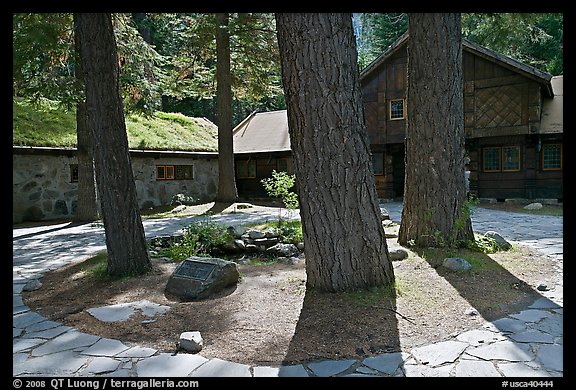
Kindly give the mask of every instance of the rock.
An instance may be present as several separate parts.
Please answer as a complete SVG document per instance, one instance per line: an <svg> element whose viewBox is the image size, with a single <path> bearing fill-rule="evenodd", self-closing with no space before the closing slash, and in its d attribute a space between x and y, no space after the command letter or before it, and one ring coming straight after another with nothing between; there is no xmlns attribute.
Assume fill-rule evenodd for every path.
<svg viewBox="0 0 576 390"><path fill-rule="evenodd" d="M548 291L549 289L547 283L543 282L539 282L536 287L538 291Z"/></svg>
<svg viewBox="0 0 576 390"><path fill-rule="evenodd" d="M532 203L531 203L523 207L524 209L529 210L538 210L543 208L543 207L542 203L536 202Z"/></svg>
<svg viewBox="0 0 576 390"><path fill-rule="evenodd" d="M237 283L240 275L236 263L218 258L190 257L185 260L177 267L169 278L165 288L166 293L177 297L184 300L193 300L205 298L227 287Z"/></svg>
<svg viewBox="0 0 576 390"><path fill-rule="evenodd" d="M305 250L304 249L304 243L302 242L298 242L296 245L297 248L301 251Z"/></svg>
<svg viewBox="0 0 576 390"><path fill-rule="evenodd" d="M170 205L176 205L174 204L181 205L193 205L198 201L191 196L188 196L182 193L178 193L173 196L171 200Z"/></svg>
<svg viewBox="0 0 576 390"><path fill-rule="evenodd" d="M279 233L276 229L270 228L265 231L266 238L274 238L279 237Z"/></svg>
<svg viewBox="0 0 576 390"><path fill-rule="evenodd" d="M37 279L32 279L28 281L23 288L23 291L34 291L39 289L42 287L42 283Z"/></svg>
<svg viewBox="0 0 576 390"><path fill-rule="evenodd" d="M243 250L246 249L246 245L243 240L239 239L235 239L237 240L234 240L234 244L239 248Z"/></svg>
<svg viewBox="0 0 576 390"><path fill-rule="evenodd" d="M251 230L247 233L249 234L249 238L254 239L259 239L267 237L265 236L267 235L263 232L255 230Z"/></svg>
<svg viewBox="0 0 576 390"><path fill-rule="evenodd" d="M446 268L456 272L465 272L469 271L472 267L470 263L466 260L462 258L445 258L443 261L442 265Z"/></svg>
<svg viewBox="0 0 576 390"><path fill-rule="evenodd" d="M465 310L465 315L472 316L480 315L479 314L479 312L474 308L471 307Z"/></svg>
<svg viewBox="0 0 576 390"><path fill-rule="evenodd" d="M279 243L271 247L266 250L266 253L274 256L289 257L298 256L299 252L298 248L293 244Z"/></svg>
<svg viewBox="0 0 576 390"><path fill-rule="evenodd" d="M246 233L246 229L244 227L240 226L229 226L227 229L228 233L232 235L232 236L236 238L240 238Z"/></svg>
<svg viewBox="0 0 576 390"><path fill-rule="evenodd" d="M397 238L398 236L398 234L396 233L386 233L385 231L385 237L388 238Z"/></svg>
<svg viewBox="0 0 576 390"><path fill-rule="evenodd" d="M187 351L187 352L196 353L200 352L203 346L203 340L200 331L192 331L190 332L185 332L180 335L179 341L179 345L180 349Z"/></svg>
<svg viewBox="0 0 576 390"><path fill-rule="evenodd" d="M484 237L490 238L494 240L500 249L504 250L508 250L513 246L508 242L498 233L494 231L489 231L484 234Z"/></svg>
<svg viewBox="0 0 576 390"><path fill-rule="evenodd" d="M186 208L186 206L184 205L180 205L176 207L170 212L174 213L178 213L185 210Z"/></svg>
<svg viewBox="0 0 576 390"><path fill-rule="evenodd" d="M400 248L398 249L397 249L389 251L390 260L393 261L399 261L404 259L408 257L408 252L405 250Z"/></svg>
<svg viewBox="0 0 576 390"><path fill-rule="evenodd" d="M381 211L380 212L381 221L388 220L390 220L389 213L385 208L380 208Z"/></svg>

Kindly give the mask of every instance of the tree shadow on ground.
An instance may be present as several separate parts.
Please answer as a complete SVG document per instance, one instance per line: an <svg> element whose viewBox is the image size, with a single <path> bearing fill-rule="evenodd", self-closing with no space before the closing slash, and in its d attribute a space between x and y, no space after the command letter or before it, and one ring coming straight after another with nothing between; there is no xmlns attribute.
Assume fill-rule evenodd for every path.
<svg viewBox="0 0 576 390"><path fill-rule="evenodd" d="M457 250L457 256L451 250L435 248L412 248L412 250L429 263L431 267L435 269L436 273L450 283L465 300L487 321L493 321L528 308L535 300L544 297L526 281L521 279L489 255L464 249ZM469 272L453 271L443 266L443 260L448 257L460 257L471 263L472 268ZM522 274L521 261L531 261L518 255L518 263L510 263L505 265L517 274Z"/></svg>
<svg viewBox="0 0 576 390"><path fill-rule="evenodd" d="M400 352L400 341L396 308L396 296L393 288L374 288L370 290L348 293L323 293L311 290L307 290L303 301L303 305L295 329L294 334L289 344L283 364L287 365L303 361L326 360L357 359L381 353L394 352ZM378 330L373 327L375 317L379 320ZM310 350L310 345L314 346L315 350ZM344 338L347 343L341 343ZM325 319L330 318L330 323Z"/></svg>
<svg viewBox="0 0 576 390"><path fill-rule="evenodd" d="M213 206L203 214L206 215L211 215L218 214L222 212L226 209L234 204L234 202L215 202Z"/></svg>

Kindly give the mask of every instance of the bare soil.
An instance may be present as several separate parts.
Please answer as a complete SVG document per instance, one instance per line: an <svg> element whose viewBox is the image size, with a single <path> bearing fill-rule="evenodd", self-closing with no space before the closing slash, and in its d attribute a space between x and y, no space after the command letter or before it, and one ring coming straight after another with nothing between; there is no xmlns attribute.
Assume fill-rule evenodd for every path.
<svg viewBox="0 0 576 390"><path fill-rule="evenodd" d="M90 269L95 267L96 259L74 264L44 274L42 288L36 291L23 293L24 302L32 309L47 317L91 334L120 340L127 345L137 345L154 348L164 352L176 352L180 333L187 331L200 331L205 345L200 354L208 358L218 358L245 364L276 366L320 359L360 358L393 351L407 351L413 347L448 339L463 331L479 327L487 320L493 320L524 309L540 295L535 287L540 280L551 284L556 279L550 259L526 247L515 247L509 251L490 255L462 250L428 250L409 251L409 258L393 263L397 289L375 289L350 293L322 293L306 290L305 258L292 265L285 264L239 265L242 280L236 285L206 300L190 302L181 302L168 299L164 293L166 283L177 264L157 258L153 258L154 270L143 276L113 280L95 277ZM124 322L104 323L91 316L86 309L108 305L143 300L170 306L170 311L148 324L141 313ZM468 274L450 272L440 265L443 258L456 256L467 258L474 266ZM397 248L396 238L388 240L389 250ZM475 308L477 315L465 314L469 308Z"/></svg>

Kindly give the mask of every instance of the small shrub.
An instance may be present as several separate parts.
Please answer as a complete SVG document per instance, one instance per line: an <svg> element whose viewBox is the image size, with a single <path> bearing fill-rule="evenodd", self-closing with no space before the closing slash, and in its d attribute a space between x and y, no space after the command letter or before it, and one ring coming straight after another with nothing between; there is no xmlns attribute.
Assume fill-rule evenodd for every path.
<svg viewBox="0 0 576 390"><path fill-rule="evenodd" d="M185 232L184 236L181 242L177 243L162 254L176 260L183 260L192 256L209 256L217 252L225 245L233 240L233 238L224 226L208 221L202 221L200 222L194 222L184 228Z"/></svg>

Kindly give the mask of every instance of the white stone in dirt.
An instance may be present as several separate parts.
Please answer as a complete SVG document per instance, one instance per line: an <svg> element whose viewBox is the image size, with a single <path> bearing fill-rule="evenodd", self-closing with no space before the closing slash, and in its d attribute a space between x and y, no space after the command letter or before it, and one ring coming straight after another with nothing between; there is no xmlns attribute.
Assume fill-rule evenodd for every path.
<svg viewBox="0 0 576 390"><path fill-rule="evenodd" d="M536 202L532 203L531 203L523 207L524 209L529 210L538 210L543 208L543 207L542 203Z"/></svg>
<svg viewBox="0 0 576 390"><path fill-rule="evenodd" d="M97 319L104 322L113 322L126 321L139 309L143 315L147 317L154 317L166 313L170 308L169 306L161 305L155 303L147 300L140 300L140 301L111 305L88 309L87 312Z"/></svg>
<svg viewBox="0 0 576 390"><path fill-rule="evenodd" d="M200 352L203 346L203 340L200 331L191 331L189 332L184 332L180 335L179 342L180 349L193 353L197 353Z"/></svg>

